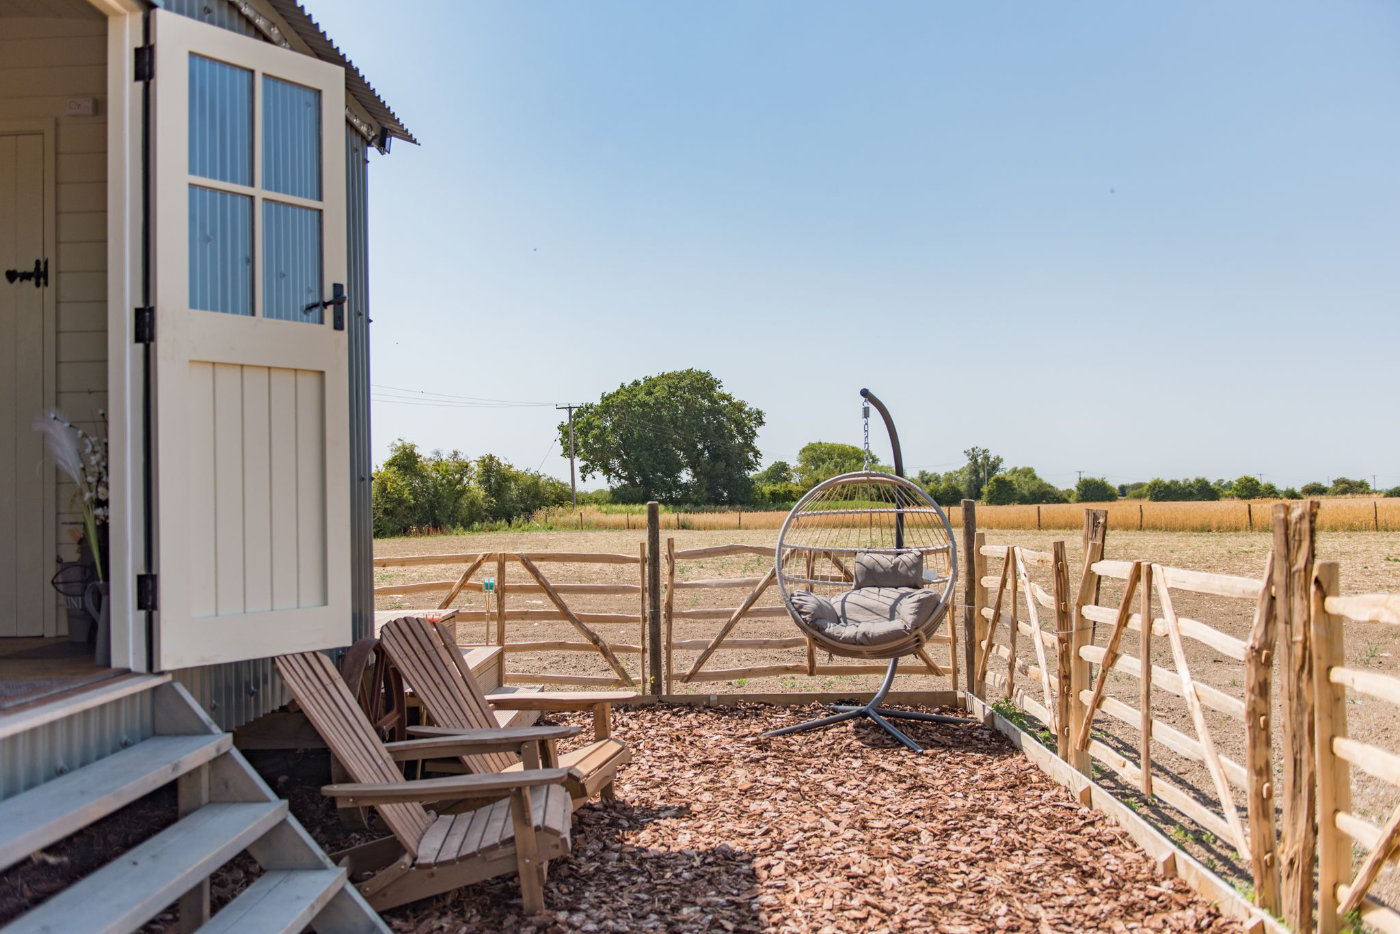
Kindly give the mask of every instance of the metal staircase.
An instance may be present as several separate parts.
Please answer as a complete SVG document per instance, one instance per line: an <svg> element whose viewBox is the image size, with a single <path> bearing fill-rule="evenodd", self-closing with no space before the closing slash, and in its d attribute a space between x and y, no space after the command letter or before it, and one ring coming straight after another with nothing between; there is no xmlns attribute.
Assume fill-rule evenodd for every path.
<svg viewBox="0 0 1400 934"><path fill-rule="evenodd" d="M48 778L0 799L0 872L165 785L176 784L180 819L6 925L2 932L134 932L173 903L179 903L182 930L262 931L388 932L383 923L347 879L346 870L333 863L232 744L232 740L207 717L181 685L163 676L137 677L0 722L0 755L12 756L29 751L91 759L76 767L43 762ZM263 870L258 879L210 918L209 876L245 851ZM122 735L93 741L94 724L105 724ZM97 757L80 751L98 749Z"/></svg>

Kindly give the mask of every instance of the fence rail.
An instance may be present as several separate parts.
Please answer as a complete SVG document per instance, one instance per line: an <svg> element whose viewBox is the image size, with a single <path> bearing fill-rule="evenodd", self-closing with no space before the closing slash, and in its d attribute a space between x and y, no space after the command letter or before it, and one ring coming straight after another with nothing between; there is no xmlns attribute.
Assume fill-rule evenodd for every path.
<svg viewBox="0 0 1400 934"><path fill-rule="evenodd" d="M674 538L667 539L665 553L665 599L663 607L664 679L667 693L674 693L675 683L689 684L773 676L848 676L884 674L888 665L841 661L820 662L814 641L804 636L736 638L732 634L746 620L788 619L788 611L777 598L776 573L772 568L759 577L747 573L729 577L681 577L688 563L722 557L757 556L773 562L776 547L736 544L676 550ZM918 665L907 670L911 673L951 677L954 687L957 682L955 615L950 609L946 633L929 638L928 646L947 646L948 658L942 665L923 649L915 656ZM718 651L738 649L779 653L794 649L804 649L803 657L784 662L735 668L707 668ZM693 590L725 591L744 595L732 605L693 609L676 609L675 594ZM723 623L709 639L675 639L675 622L680 619ZM814 575L817 560L827 560L832 566L831 580L849 580L851 576L839 556L825 552L807 556L808 576ZM699 651L685 673L677 673L675 651Z"/></svg>
<svg viewBox="0 0 1400 934"><path fill-rule="evenodd" d="M495 552L376 557L375 568L463 567L455 578L429 581L385 582L374 587L375 597L442 593L437 609L455 609L457 624L483 623L496 626L484 641L501 646L506 656L505 683L636 687L643 681L647 615L646 584L647 555L644 545L637 554L564 552ZM607 675L511 671L510 658L547 652L596 653L611 672ZM626 574L628 565L637 567L638 583L552 582L540 566L555 568L561 565L600 565L614 567ZM510 623L567 623L583 640L555 639L510 640ZM632 598L633 612L612 606L605 612L572 608L567 598L586 596ZM595 627L620 627L637 626L635 643L602 636ZM525 595L545 597L551 608L521 609L508 598ZM481 594L483 609L455 608L463 594ZM637 656L635 676L618 656ZM524 579L508 580L508 569L514 567L524 572Z"/></svg>
<svg viewBox="0 0 1400 934"><path fill-rule="evenodd" d="M459 627L485 625L482 641L501 646L505 653L504 683L636 687L651 693L674 693L677 686L769 677L861 676L883 674L887 665L849 660L823 661L811 640L784 625L782 635L745 635L742 624L789 620L780 600L771 566L776 546L735 543L679 550L669 537L657 565L663 569L658 607L661 684L653 688L646 677L652 642L649 631L648 548L642 544L637 554L560 552L487 552L378 557L376 569L444 569L444 576L429 580L382 581L373 589L376 597L433 595L438 610L452 609ZM957 636L951 625L943 634L934 636L906 671L949 677L957 685ZM603 674L551 670L543 660L551 653L597 654ZM764 574L743 571L728 575L710 570L687 576L699 563L732 557L761 559L770 567ZM580 582L556 579L587 566L613 567L616 580ZM575 637L520 633L520 626L567 623ZM827 556L843 578L833 571L834 580L850 578L839 556ZM545 597L543 608L521 607L522 597ZM679 596L704 600L713 605L677 606ZM746 664L736 665L731 658L736 650L750 655ZM689 665L677 670L677 653L684 653Z"/></svg>
<svg viewBox="0 0 1400 934"><path fill-rule="evenodd" d="M1235 850L1252 878L1254 900L1299 931L1341 932L1357 914L1372 929L1400 934L1399 878L1379 897L1376 888L1400 862L1400 809L1392 792L1384 809L1353 806L1364 782L1400 790L1400 742L1389 732L1370 730L1364 740L1348 735L1347 706L1372 701L1400 710L1400 677L1345 663L1345 631L1349 625L1400 624L1400 594L1344 595L1336 564L1313 562L1317 504L1278 505L1272 513L1273 547L1258 578L1177 567L1136 556L1105 557L1107 512L1087 509L1082 523L1085 555L1077 595L1069 594L1062 541L1045 553L1011 543L990 543L976 527L979 509L965 503L963 522L972 550L972 610L963 623L975 650L967 688L981 699L1008 699L1046 725L1056 753L1086 777L1105 767L1145 799L1176 811ZM1250 619L1247 637L1222 630L1217 614ZM1181 608L1188 599L1204 607L1189 617ZM1209 670L1217 685L1201 681L1201 670ZM1222 677L1238 692L1217 686Z"/></svg>

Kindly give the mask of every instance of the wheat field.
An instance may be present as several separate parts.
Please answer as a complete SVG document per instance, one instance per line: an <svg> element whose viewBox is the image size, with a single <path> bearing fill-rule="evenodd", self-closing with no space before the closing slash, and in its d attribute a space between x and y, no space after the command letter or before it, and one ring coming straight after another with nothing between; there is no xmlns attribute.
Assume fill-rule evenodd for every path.
<svg viewBox="0 0 1400 934"><path fill-rule="evenodd" d="M1139 500L1122 500L1110 503L1083 503L1032 505L977 506L977 526L983 529L1081 530L1085 508L1100 508L1108 510L1110 529L1176 532L1234 532L1266 529L1270 526L1272 509L1278 501L1147 502ZM1318 528L1324 531L1400 531L1400 498L1325 498L1319 501ZM733 509L694 511L661 508L661 526L665 529L706 531L779 529L788 513L784 510L755 510ZM543 511L534 517L534 523L547 528L586 530L640 530L646 527L645 506L597 506L574 509L563 507ZM961 509L953 507L946 510L954 527L962 527Z"/></svg>

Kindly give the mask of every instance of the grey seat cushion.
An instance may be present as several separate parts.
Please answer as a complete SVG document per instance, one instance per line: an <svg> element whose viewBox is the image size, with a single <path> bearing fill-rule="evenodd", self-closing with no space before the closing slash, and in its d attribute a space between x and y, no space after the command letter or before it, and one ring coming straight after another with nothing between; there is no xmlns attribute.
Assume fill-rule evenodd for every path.
<svg viewBox="0 0 1400 934"><path fill-rule="evenodd" d="M923 556L921 552L911 550L894 553L872 552L858 552L855 557L853 573L854 588L884 587L903 588L920 588L923 584Z"/></svg>
<svg viewBox="0 0 1400 934"><path fill-rule="evenodd" d="M791 597L792 606L805 623L828 638L850 645L873 646L900 640L924 625L938 609L940 593L916 588L866 587L839 594L832 601L806 591L795 591Z"/></svg>

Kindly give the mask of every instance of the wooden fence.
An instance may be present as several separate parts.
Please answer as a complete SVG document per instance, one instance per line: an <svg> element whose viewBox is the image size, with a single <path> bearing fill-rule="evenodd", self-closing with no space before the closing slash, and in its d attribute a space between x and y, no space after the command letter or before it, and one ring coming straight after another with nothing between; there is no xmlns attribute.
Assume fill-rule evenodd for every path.
<svg viewBox="0 0 1400 934"><path fill-rule="evenodd" d="M658 608L662 690L649 690L646 661L653 641L649 636L648 549L644 543L636 555L609 553L486 553L376 557L375 568L451 568L450 578L383 582L373 589L377 598L430 594L439 610L454 610L459 642L501 645L506 657L504 683L634 687L646 693L674 693L676 685L780 676L844 676L884 674L887 665L849 660L821 661L814 644L789 623L771 567L773 547L737 543L678 551L669 538L660 565L665 567ZM951 630L955 612L949 611L949 628L933 638L906 673L957 677L956 633ZM733 556L761 558L770 565L762 574L687 576L687 570L706 560ZM606 675L540 670L540 657L561 651L596 654ZM582 583L551 580L543 568L579 569L586 566L610 566L618 570L615 581ZM791 662L718 668L713 664L732 650L794 653ZM521 638L522 625L566 623L577 638ZM786 634L755 637L735 636L735 631L744 621L780 621ZM702 606L683 606L684 596L695 593L723 596ZM703 638L682 638L678 629L704 627L710 623L718 627ZM522 601L542 596L549 606L535 610ZM679 652L690 662L683 673L675 670ZM536 656L530 671L511 664ZM946 657L936 661L929 653L946 647ZM481 608L460 605L466 596ZM580 607L584 599L606 606Z"/></svg>
<svg viewBox="0 0 1400 934"><path fill-rule="evenodd" d="M733 544L677 550L673 538L667 540L665 559L666 576L663 615L664 674L667 693L673 693L676 681L684 684L787 675L840 676L884 674L888 665L856 661L819 661L815 643L792 626L791 634L779 637L737 638L732 634L744 620L790 619L780 597L773 565L775 547ZM957 614L950 608L944 633L929 638L929 646L947 646L946 664L939 664L926 650L919 653L916 664L905 670L909 673L951 676L951 684L957 684L956 636L952 622ZM756 556L766 560L768 568L762 575L685 577L685 568L698 561L731 556ZM775 652L795 652L792 661L736 668L706 668L717 652L724 649ZM731 593L736 599L723 601L734 605L710 607L676 608L676 595L696 591ZM674 637L676 620L720 624L710 638L678 639ZM699 652L683 674L677 674L675 652ZM849 571L838 565L840 574L849 579Z"/></svg>
<svg viewBox="0 0 1400 934"><path fill-rule="evenodd" d="M1378 702L1400 712L1400 677L1345 663L1345 629L1353 625L1400 625L1400 594L1342 595L1337 565L1313 562L1316 508L1312 503L1277 507L1273 514L1274 546L1258 579L1176 567L1134 556L1106 557L1106 514L1087 509L1078 591L1071 596L1063 541L1048 552L988 541L973 530L973 611L964 622L976 662L966 684L983 701L1008 700L1046 725L1045 743L1086 777L1107 768L1146 803L1174 810L1236 852L1250 875L1255 901L1302 933L1317 928L1326 934L1352 929L1356 913L1371 928L1400 934L1399 880L1381 873L1400 862L1400 812L1393 790L1400 787L1400 731L1371 728L1368 742L1351 738L1346 727L1348 706ZM1223 631L1220 622L1204 614L1186 615L1184 600L1224 617L1249 620L1247 636ZM1353 807L1353 798L1364 782L1391 788L1383 806ZM1201 679L1202 668L1210 672L1215 685ZM1374 726L1375 707L1363 708ZM963 516L975 526L976 508Z"/></svg>
<svg viewBox="0 0 1400 934"><path fill-rule="evenodd" d="M1390 730L1388 747L1351 738L1348 731L1347 705L1367 698L1393 709L1400 706L1400 678L1345 664L1345 631L1348 625L1369 623L1400 627L1400 593L1344 596L1341 592L1338 566L1332 563L1317 563L1310 595L1312 667L1315 688L1317 755L1317 799L1319 844L1318 879L1319 928L1326 934L1346 929L1348 915L1358 911L1364 924L1381 931L1400 932L1400 910L1369 895L1386 865L1394 866L1400 835L1400 807L1395 807L1382 822L1366 819L1352 803L1359 772L1392 787L1400 787L1400 737Z"/></svg>
<svg viewBox="0 0 1400 934"><path fill-rule="evenodd" d="M434 567L461 567L452 579L387 583L374 587L375 597L417 594L442 594L436 606L441 610L453 608L463 593L481 594L483 609L455 609L460 641L477 641L462 638L462 628L483 623L482 642L502 646L506 657L505 683L635 687L642 682L647 613L647 556L644 544L635 555L615 553L524 553L512 552L379 557L374 560L375 568ZM511 671L510 658L522 653L575 652L597 653L612 675ZM636 574L636 582L552 582L541 569L541 565L598 565L618 567L621 576ZM511 640L510 623L567 623L582 640ZM620 598L603 612L571 608L568 598L586 595ZM516 598L542 595L551 606L543 609L521 608ZM636 632L636 642L606 637L599 632L604 627L613 632ZM630 672L619 656L634 659L637 668ZM513 566L524 579L507 580Z"/></svg>

